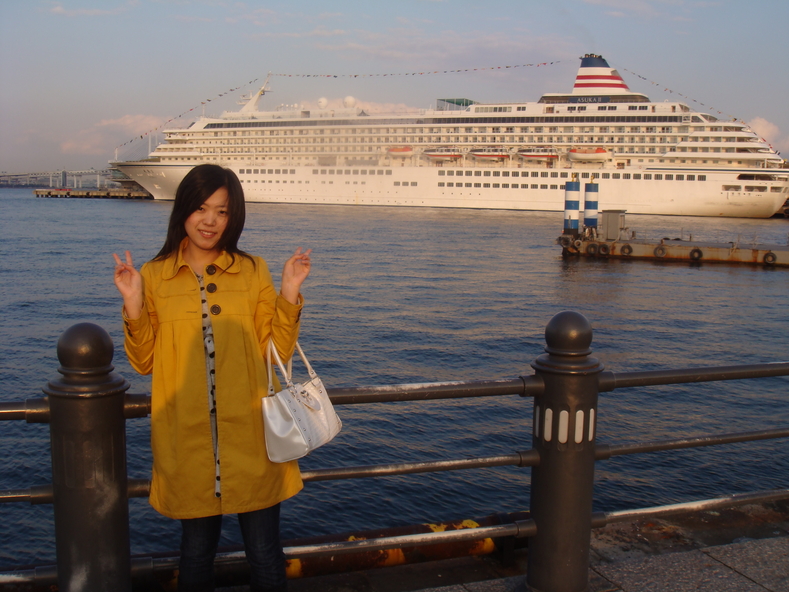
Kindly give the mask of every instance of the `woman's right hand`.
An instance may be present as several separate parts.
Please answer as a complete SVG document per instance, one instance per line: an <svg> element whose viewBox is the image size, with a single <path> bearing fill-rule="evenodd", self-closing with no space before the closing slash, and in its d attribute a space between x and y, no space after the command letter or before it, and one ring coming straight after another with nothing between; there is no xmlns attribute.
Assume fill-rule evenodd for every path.
<svg viewBox="0 0 789 592"><path fill-rule="evenodd" d="M135 319L139 318L142 312L143 304L143 283L141 274L134 267L130 251L126 250L125 255L126 260L124 263L117 254L113 253L113 257L116 263L114 273L114 283L123 298L126 316L130 319Z"/></svg>

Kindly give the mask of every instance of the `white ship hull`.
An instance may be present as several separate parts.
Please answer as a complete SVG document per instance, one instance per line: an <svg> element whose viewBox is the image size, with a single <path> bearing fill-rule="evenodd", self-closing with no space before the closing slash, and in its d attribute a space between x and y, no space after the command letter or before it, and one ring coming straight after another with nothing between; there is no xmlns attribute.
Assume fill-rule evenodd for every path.
<svg viewBox="0 0 789 592"><path fill-rule="evenodd" d="M314 174L315 167L276 168L280 173L241 173L249 169L231 167L241 180L247 202L289 203L329 205L389 206L556 211L564 211L563 178L482 177L485 183L472 176L480 184L487 183L490 187L465 187L467 177L463 176L463 187L447 187L449 171L464 173L470 169L456 166L432 167L337 167L317 169L326 173ZM740 171L721 171L680 169L680 174L706 174L707 181L688 188L689 181L606 180L597 178L599 209L620 209L632 214L766 218L772 216L785 202L785 192L722 191L720 187L734 183ZM115 165L152 194L155 199L172 200L178 185L193 165L159 165L154 167L144 162ZM535 169L486 169L481 172L555 173L582 174L580 170ZM771 182L771 186L781 188L787 183ZM642 175L653 169L638 169ZM370 171L385 173L371 175ZM517 179L519 188L513 187Z"/></svg>
<svg viewBox="0 0 789 592"><path fill-rule="evenodd" d="M599 183L599 209L617 209L636 214L767 218L775 214L789 197L789 169L781 168L782 159L741 122L722 122L708 114L694 112L682 103L651 103L646 96L630 92L619 76L600 56L585 56L572 94L546 95L537 103L482 105L461 98L463 109L441 108L414 113L373 116L349 105L345 109L308 111L298 108L267 112L257 111L257 100L265 91L265 86L238 112L225 113L219 118L201 118L186 129L165 131L166 139L145 161L113 163L115 167L150 192L155 199L172 200L183 176L198 163L215 163L236 171L249 202L564 211L564 182L574 179ZM606 150L598 162L576 160L578 153L587 152L591 146ZM449 162L431 156L451 146L463 156ZM523 159L518 154L551 149L552 159ZM474 157L496 150L497 159Z"/></svg>

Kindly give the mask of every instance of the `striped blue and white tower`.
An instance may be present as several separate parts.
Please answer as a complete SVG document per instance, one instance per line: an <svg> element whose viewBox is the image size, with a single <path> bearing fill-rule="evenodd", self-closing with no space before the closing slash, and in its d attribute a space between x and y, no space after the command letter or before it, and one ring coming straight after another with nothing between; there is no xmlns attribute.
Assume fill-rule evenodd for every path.
<svg viewBox="0 0 789 592"><path fill-rule="evenodd" d="M599 185L594 182L585 183L584 202L585 206L584 215L584 220L583 225L587 228L592 228L597 229L598 223L598 191Z"/></svg>
<svg viewBox="0 0 789 592"><path fill-rule="evenodd" d="M577 181L574 175L573 180L566 183L565 188L565 199L564 222L564 227L563 234L568 234L577 235L579 231L580 187L580 182Z"/></svg>

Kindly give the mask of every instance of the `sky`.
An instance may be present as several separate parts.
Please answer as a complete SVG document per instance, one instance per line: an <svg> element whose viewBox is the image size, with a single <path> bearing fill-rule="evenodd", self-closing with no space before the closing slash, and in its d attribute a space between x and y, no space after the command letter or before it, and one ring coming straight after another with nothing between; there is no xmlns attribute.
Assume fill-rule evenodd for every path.
<svg viewBox="0 0 789 592"><path fill-rule="evenodd" d="M0 0L0 172L16 173L105 168L110 160L143 157L165 127L184 127L202 113L210 117L235 108L242 94L257 90L270 71L270 91L259 103L263 110L290 103L314 107L321 96L338 105L348 95L370 110L393 111L430 108L438 98L469 98L480 102L535 101L545 92L570 92L583 54L600 53L621 75L633 91L647 94L653 101L678 100L724 119L735 118L745 121L785 157L789 157L789 0L366 0L241 2L209 0Z"/></svg>

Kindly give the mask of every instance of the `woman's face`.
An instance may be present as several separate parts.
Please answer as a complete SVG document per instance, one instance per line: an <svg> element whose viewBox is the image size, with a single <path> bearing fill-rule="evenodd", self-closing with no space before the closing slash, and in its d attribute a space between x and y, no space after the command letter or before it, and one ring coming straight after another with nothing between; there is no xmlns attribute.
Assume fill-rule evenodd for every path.
<svg viewBox="0 0 789 592"><path fill-rule="evenodd" d="M226 188L222 187L215 192L195 211L188 217L185 223L185 231L192 245L198 249L207 253L211 253L217 251L217 245L228 223L228 192Z"/></svg>

